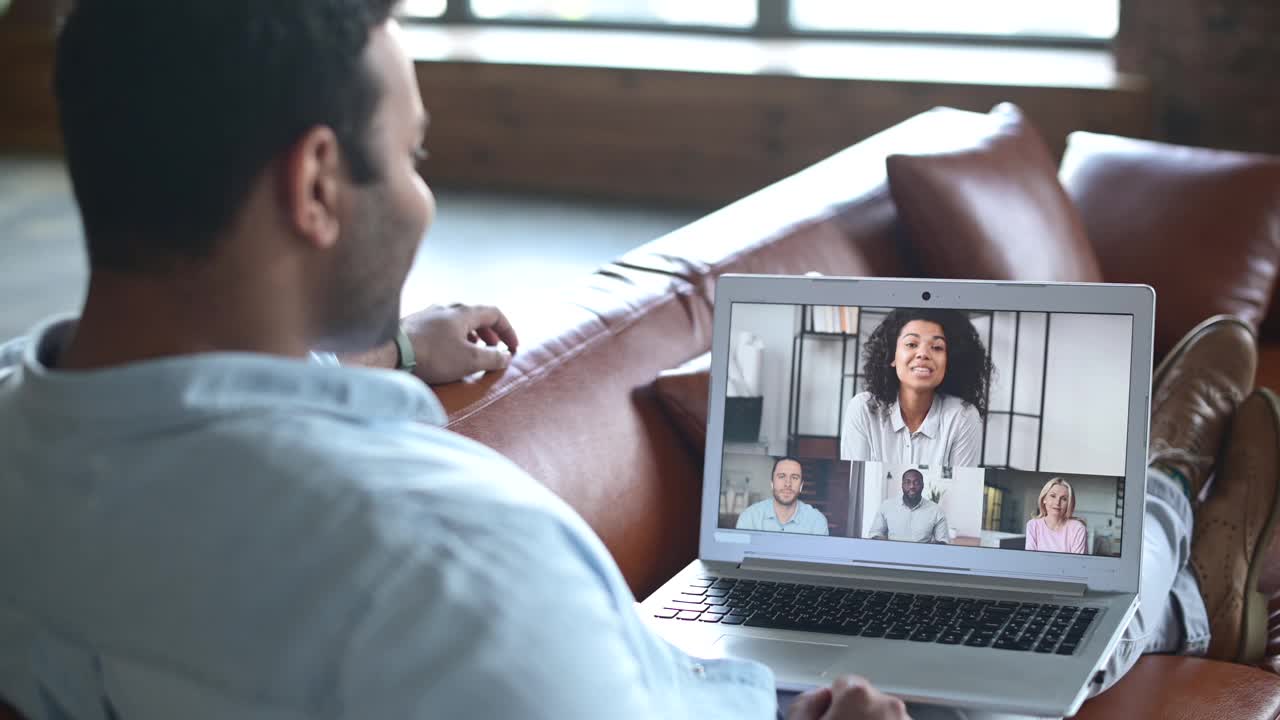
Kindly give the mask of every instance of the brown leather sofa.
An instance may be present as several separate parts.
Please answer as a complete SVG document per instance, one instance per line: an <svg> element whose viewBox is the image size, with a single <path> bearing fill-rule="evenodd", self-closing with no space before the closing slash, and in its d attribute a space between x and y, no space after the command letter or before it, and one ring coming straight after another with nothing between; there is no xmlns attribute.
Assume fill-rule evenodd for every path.
<svg viewBox="0 0 1280 720"><path fill-rule="evenodd" d="M1085 135L1073 137L1062 171L1069 196L1043 176L1057 167L1018 113L1006 108L990 116L951 110L926 112L624 256L554 297L506 309L520 333L522 345L508 370L436 388L451 416L450 428L499 450L567 500L590 522L616 558L637 597L643 598L694 557L701 479L700 441L658 397L656 376L709 351L715 279L726 272L797 274L815 270L830 275L995 277L1034 280L1098 279L1149 282L1158 289L1158 350L1163 350L1205 315L1230 311L1266 328L1259 383L1280 389L1280 322L1267 314L1280 255L1280 163L1270 158L1185 149ZM1280 677L1260 668L1192 658L1149 655L1115 687L1085 705L1078 718L1275 718L1280 716ZM1280 614L1273 614L1271 663L1280 655ZM1019 199L1047 209L1044 214L1015 212L1010 203ZM981 226L985 217L999 218L998 228ZM1038 177L1019 176L1027 167L1040 168ZM994 188L994 196L983 200L983 187ZM13 720L1 703L0 720Z"/></svg>
<svg viewBox="0 0 1280 720"><path fill-rule="evenodd" d="M1056 179L1057 165L1016 109L1005 107L986 115L943 109L919 115L618 259L557 296L507 310L523 340L507 371L436 388L451 416L450 428L498 449L566 499L589 521L615 556L637 597L643 598L695 556L701 476L700 438L688 436L654 389L657 374L709 351L713 293L717 276L730 272L795 274L814 271L829 275L1001 277L1020 279L1143 281L1157 287L1158 353L1207 314L1230 311L1257 325L1266 319L1280 254L1280 166L1271 158L1185 149L1090 135L1073 135L1063 167L1062 182L1016 176L1022 165L1045 166ZM1280 711L1280 678L1264 669L1201 659L1150 655L1114 688L1085 705L1079 718L1275 718ZM1259 377L1273 387L1280 386L1280 357L1269 340ZM1009 206L1020 192L1023 201L1056 208L1039 218ZM1064 230L1071 230L1045 246L1041 237ZM999 228L983 227L983 217L995 214ZM994 184L994 196L983 199L982 184Z"/></svg>

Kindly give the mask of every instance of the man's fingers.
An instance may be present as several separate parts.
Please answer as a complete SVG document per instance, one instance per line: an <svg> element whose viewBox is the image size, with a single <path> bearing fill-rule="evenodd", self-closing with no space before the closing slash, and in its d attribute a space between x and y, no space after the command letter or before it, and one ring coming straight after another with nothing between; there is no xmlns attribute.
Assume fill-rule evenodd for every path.
<svg viewBox="0 0 1280 720"><path fill-rule="evenodd" d="M796 697L787 708L787 720L819 720L831 704L832 695L829 688L819 687L808 691Z"/></svg>
<svg viewBox="0 0 1280 720"><path fill-rule="evenodd" d="M496 306L477 305L464 308L469 328L478 330L482 328L491 329L496 335L498 339L506 345L509 350L514 351L518 344L518 338L513 327L503 313Z"/></svg>
<svg viewBox="0 0 1280 720"><path fill-rule="evenodd" d="M477 329L474 334L476 338L482 341L489 346L496 346L500 341L498 334L491 328L485 327Z"/></svg>
<svg viewBox="0 0 1280 720"><path fill-rule="evenodd" d="M864 678L850 675L838 677L832 686L832 700L830 706L830 717L835 718L865 718L877 720L902 720L908 718L901 700L887 695L873 688Z"/></svg>
<svg viewBox="0 0 1280 720"><path fill-rule="evenodd" d="M501 369L507 367L510 357L509 353L500 349L475 346L473 352L474 369L487 372Z"/></svg>

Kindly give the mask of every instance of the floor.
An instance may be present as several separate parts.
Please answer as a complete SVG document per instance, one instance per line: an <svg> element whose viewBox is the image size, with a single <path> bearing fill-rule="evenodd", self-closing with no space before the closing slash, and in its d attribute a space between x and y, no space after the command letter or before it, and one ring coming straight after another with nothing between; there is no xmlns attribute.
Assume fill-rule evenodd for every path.
<svg viewBox="0 0 1280 720"><path fill-rule="evenodd" d="M406 313L436 302L481 302L509 307L555 289L635 247L704 215L710 208L675 208L445 188L436 190L439 215L415 260L402 304ZM0 341L26 332L32 325L50 314L76 311L82 301L88 269L81 245L81 228L67 176L58 158L0 155L0 333Z"/></svg>

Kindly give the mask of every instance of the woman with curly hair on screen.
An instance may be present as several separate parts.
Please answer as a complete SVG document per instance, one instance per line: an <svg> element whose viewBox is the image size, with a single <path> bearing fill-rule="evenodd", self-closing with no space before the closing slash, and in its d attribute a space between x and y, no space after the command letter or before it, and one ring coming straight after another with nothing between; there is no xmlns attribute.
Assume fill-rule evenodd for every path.
<svg viewBox="0 0 1280 720"><path fill-rule="evenodd" d="M977 466L981 456L982 421L987 409L987 392L993 368L988 354L969 318L962 311L943 309L894 309L871 334L865 346L863 371L867 390L852 397L846 410L841 435L841 459L916 465Z"/></svg>
<svg viewBox="0 0 1280 720"><path fill-rule="evenodd" d="M1055 477L1046 482L1039 495L1037 514L1026 525L1026 550L1082 554L1087 554L1087 528L1082 520L1074 516L1075 498L1070 484L1062 477Z"/></svg>

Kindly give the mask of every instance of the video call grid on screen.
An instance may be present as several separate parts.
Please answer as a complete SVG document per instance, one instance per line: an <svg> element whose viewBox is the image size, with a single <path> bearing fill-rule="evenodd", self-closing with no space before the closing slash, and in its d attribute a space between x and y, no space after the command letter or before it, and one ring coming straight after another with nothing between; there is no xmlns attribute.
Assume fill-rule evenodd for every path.
<svg viewBox="0 0 1280 720"><path fill-rule="evenodd" d="M720 528L1120 557L1133 319L1131 315L869 307L739 303L732 304L718 523ZM903 409L916 427L911 433Z"/></svg>

